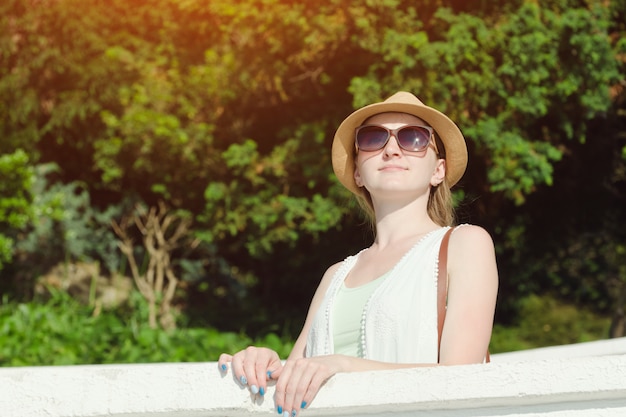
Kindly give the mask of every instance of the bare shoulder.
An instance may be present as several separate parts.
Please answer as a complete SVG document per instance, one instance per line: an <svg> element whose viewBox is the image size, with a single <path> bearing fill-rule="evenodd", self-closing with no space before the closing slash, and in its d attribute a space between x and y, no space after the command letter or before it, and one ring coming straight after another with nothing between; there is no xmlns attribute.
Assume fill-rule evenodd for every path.
<svg viewBox="0 0 626 417"><path fill-rule="evenodd" d="M343 261L341 261L334 264L327 268L326 272L324 274L322 279L324 279L329 276L331 277L336 273Z"/></svg>
<svg viewBox="0 0 626 417"><path fill-rule="evenodd" d="M497 270L494 244L491 236L484 228L474 225L464 225L455 229L450 238L448 264L450 275L463 276L467 277L474 275L478 275L487 280L497 280ZM472 280L479 279L472 276Z"/></svg>
<svg viewBox="0 0 626 417"><path fill-rule="evenodd" d="M338 270L342 262L339 262L334 264L327 268L322 277L313 296L312 303L311 307L316 307L320 303L326 292L330 286L332 281Z"/></svg>
<svg viewBox="0 0 626 417"><path fill-rule="evenodd" d="M338 262L327 268L321 279L320 283L318 286L318 293L321 290L325 292L325 291L331 283L332 279L336 273L340 266L342 262Z"/></svg>
<svg viewBox="0 0 626 417"><path fill-rule="evenodd" d="M450 239L450 250L459 250L463 252L469 251L471 253L487 250L493 252L494 248L493 240L489 232L480 226L465 224L457 227L453 232Z"/></svg>

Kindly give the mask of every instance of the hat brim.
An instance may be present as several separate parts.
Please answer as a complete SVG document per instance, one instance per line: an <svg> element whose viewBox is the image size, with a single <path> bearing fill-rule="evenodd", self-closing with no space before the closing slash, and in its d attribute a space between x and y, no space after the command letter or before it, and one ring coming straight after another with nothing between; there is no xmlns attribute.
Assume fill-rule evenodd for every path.
<svg viewBox="0 0 626 417"><path fill-rule="evenodd" d="M335 134L332 146L332 163L335 174L341 183L349 190L355 194L359 194L359 189L354 180L355 129L362 124L367 118L380 113L394 112L411 114L425 121L436 131L445 148L446 172L446 178L450 187L457 183L463 175L467 166L468 156L466 143L462 133L456 124L444 114L437 110L422 104L413 94L405 92L400 92L383 102L371 104L355 111L346 118L340 125Z"/></svg>

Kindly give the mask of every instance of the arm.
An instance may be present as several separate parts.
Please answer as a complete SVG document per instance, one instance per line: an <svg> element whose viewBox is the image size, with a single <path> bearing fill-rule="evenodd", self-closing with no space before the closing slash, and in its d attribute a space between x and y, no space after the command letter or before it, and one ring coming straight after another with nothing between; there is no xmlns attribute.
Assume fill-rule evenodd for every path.
<svg viewBox="0 0 626 417"><path fill-rule="evenodd" d="M249 387L251 393L265 395L268 379L278 379L283 371L283 366L280 358L276 352L271 349L251 346L232 355L224 353L218 358L218 368L222 374L226 374L230 365L235 379L243 385ZM322 278L311 303L304 326L289 356L289 361L304 357L308 332L312 321L321 303L332 278L340 264L335 264L328 269Z"/></svg>
<svg viewBox="0 0 626 417"><path fill-rule="evenodd" d="M323 276L311 302L303 328L297 339L291 352L287 360L295 360L299 358L304 358L308 334L314 318L322 302L334 275L339 267L340 263L336 263L327 269Z"/></svg>
<svg viewBox="0 0 626 417"><path fill-rule="evenodd" d="M481 227L468 225L456 229L451 236L448 255L448 302L440 349L440 363L444 365L479 363L483 362L491 337L498 287L498 275L493 242L489 234Z"/></svg>
<svg viewBox="0 0 626 417"><path fill-rule="evenodd" d="M498 277L493 243L488 233L480 227L468 225L455 230L450 239L448 251L448 271L449 279L448 306L441 344L440 365L453 365L483 362L491 335L498 284ZM390 363L339 355L332 355L309 358L303 358L303 351L306 341L306 332L303 339L297 342L298 350L295 349L282 370L282 375L276 387L276 404L285 410L293 410L297 413L302 406L311 402L325 381L336 373L343 372L382 370L434 366L438 364Z"/></svg>
<svg viewBox="0 0 626 417"><path fill-rule="evenodd" d="M449 246L448 261L449 286L448 307L441 345L441 364L448 365L474 363L482 362L487 349L491 333L498 283L494 249L492 239L485 230L476 226L465 226L456 230L451 237ZM298 412L312 401L324 382L338 372L349 372L437 366L433 364L390 363L340 355L331 355L308 358L304 357L308 332L314 317L317 312L337 266L335 265L326 272L314 297L304 326L285 365L272 373L272 378L278 379L276 387L275 400L279 411Z"/></svg>

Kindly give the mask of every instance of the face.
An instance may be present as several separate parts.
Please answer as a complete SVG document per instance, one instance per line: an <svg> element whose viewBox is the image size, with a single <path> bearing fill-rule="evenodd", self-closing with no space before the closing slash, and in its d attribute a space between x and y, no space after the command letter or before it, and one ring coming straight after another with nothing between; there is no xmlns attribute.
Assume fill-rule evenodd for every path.
<svg viewBox="0 0 626 417"><path fill-rule="evenodd" d="M360 187L365 187L373 197L380 193L398 192L409 193L420 193L429 192L430 187L438 185L443 179L445 175L445 161L438 158L434 149L431 145L424 151L416 152L404 150L399 146L397 138L393 134L384 147L375 151L358 151L355 159L356 165L354 175L356 184ZM428 126L428 124L419 118L405 113L383 113L370 117L365 123L369 125L380 125L391 130L400 128L407 125L415 125Z"/></svg>

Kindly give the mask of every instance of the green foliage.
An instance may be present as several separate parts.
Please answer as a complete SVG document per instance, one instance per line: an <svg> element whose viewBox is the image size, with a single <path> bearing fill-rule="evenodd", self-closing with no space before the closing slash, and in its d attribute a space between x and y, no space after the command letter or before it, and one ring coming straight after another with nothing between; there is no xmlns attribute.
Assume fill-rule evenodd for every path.
<svg viewBox="0 0 626 417"><path fill-rule="evenodd" d="M490 348L492 353L504 352L550 346L587 342L607 338L609 330L610 320L596 315L589 310L578 308L574 305L562 303L549 296L540 296L532 295L520 300L521 308L519 316L519 322L514 326L506 327L498 324L494 328Z"/></svg>
<svg viewBox="0 0 626 417"><path fill-rule="evenodd" d="M484 17L440 7L434 15L430 30L425 30L422 21L410 18L414 11L409 9L402 24L382 27L367 27L361 44L379 57L370 66L366 75L352 78L350 89L355 97L355 107L386 97L399 89L414 91L425 103L441 110L458 123L475 148L474 165L485 164L486 177L483 182L490 184L490 191L504 196L520 206L541 184L553 184L553 164L562 158L562 142L573 137L584 141L585 122L605 112L610 106L609 85L620 80L618 63L613 53L607 30L609 23L607 8L594 3L591 7L566 8L562 11L554 11L531 2L525 2L513 13ZM378 20L372 19L367 24L376 25ZM378 40L381 31L383 42Z"/></svg>
<svg viewBox="0 0 626 417"><path fill-rule="evenodd" d="M0 155L0 176L3 180L0 184L0 222L16 228L22 227L27 224L32 216L30 201L31 195L30 195L34 177L32 168L29 165L29 158L23 150L19 150L11 154Z"/></svg>
<svg viewBox="0 0 626 417"><path fill-rule="evenodd" d="M331 173L329 151L335 127L354 108L383 98L400 89L409 90L456 121L468 140L470 165L455 197L466 220L483 225L495 235L502 278L500 310L507 320L514 320L519 295L558 289L559 297L599 306L598 310L617 309L624 285L619 267L620 257L601 254L619 253L626 234L620 220L625 215L624 70L626 3L579 0L459 2L384 0L295 2L284 0L226 0L170 2L151 0L94 2L58 0L37 8L22 0L4 0L0 5L0 157L5 165L0 195L0 261L13 285L26 287L50 265L68 258L96 258L109 270L124 269L107 222L120 214L125 201L138 199L152 205L163 199L172 207L190 212L206 253L180 261L202 299L200 316L223 321L222 307L236 312L222 325L237 328L252 316L256 327L279 326L284 315L296 322L325 267L370 242L356 209ZM51 162L57 167L29 194L28 171ZM20 265L6 263L16 247L19 252ZM180 292L185 304L196 295ZM284 301L274 304L278 292Z"/></svg>
<svg viewBox="0 0 626 417"><path fill-rule="evenodd" d="M492 161L494 165L488 172L487 177L491 184L490 191L503 193L513 200L516 205L523 204L527 196L536 190L537 185L543 183L551 186L553 182L553 162L561 159L561 152L549 143L541 141L531 142L525 140L522 133L516 130L508 131L502 127L503 123L497 118L481 121L467 129L468 134L478 135L485 146L489 147L492 154Z"/></svg>
<svg viewBox="0 0 626 417"><path fill-rule="evenodd" d="M72 157L80 156L84 158L89 147L85 146L99 125L95 117L104 105L111 102L111 90L125 72L108 60L103 52L106 43L101 35L105 32L118 36L114 29L119 19L111 19L111 14L122 11L113 4L97 9L85 2L72 0L48 3L45 7L29 7L21 0L7 0L0 7L0 27L2 52L0 60L0 133L3 139L0 145L0 152L9 152L19 147L39 157L41 153L53 152L56 162L72 161ZM46 150L37 145L45 137L49 142ZM100 31L108 24L110 29Z"/></svg>
<svg viewBox="0 0 626 417"><path fill-rule="evenodd" d="M220 353L238 351L252 344L276 350L283 357L287 357L294 343L271 332L253 340L246 335L229 332L219 332L212 328L180 328L169 332L151 329L146 325L147 305L137 292L133 292L129 308L95 314L93 309L74 300L64 293L53 290L51 299L42 303L20 304L9 302L5 296L0 304L0 366L31 366L124 363L174 362L204 362L208 360L216 360ZM521 301L522 317L516 327L495 326L490 349L494 353L571 343L586 342L605 338L609 324L608 320L581 309L561 303L550 297L531 296Z"/></svg>
<svg viewBox="0 0 626 417"><path fill-rule="evenodd" d="M217 359L220 353L237 351L253 343L276 349L284 358L289 352L292 345L272 333L256 340L234 333L222 333L210 328L185 328L167 332L151 329L147 325L147 305L138 293L132 293L130 311L103 312L95 316L92 308L80 304L62 292L52 291L52 298L44 303L15 304L7 301L5 296L0 305L0 366L34 366L57 365L164 362L203 362Z"/></svg>
<svg viewBox="0 0 626 417"><path fill-rule="evenodd" d="M33 170L29 163L29 159L26 153L20 149L11 154L0 155L0 210L0 272L5 264L11 262L14 243L13 237L20 228L25 227L33 217L32 198L32 189L34 178Z"/></svg>
<svg viewBox="0 0 626 417"><path fill-rule="evenodd" d="M32 279L53 265L71 260L96 260L101 262L104 270L117 271L121 265L117 250L116 239L110 227L110 221L115 216L119 216L122 206L112 206L102 211L92 206L88 189L76 182L65 184L58 182L50 183L49 179L59 168L50 164L35 167L32 186L31 221L21 227L20 238L15 241L15 251L20 254L19 268L23 276L28 274Z"/></svg>
<svg viewBox="0 0 626 417"><path fill-rule="evenodd" d="M0 270L2 270L4 264L11 261L12 256L13 244L13 240L5 236L0 235Z"/></svg>
<svg viewBox="0 0 626 417"><path fill-rule="evenodd" d="M261 154L255 141L247 140L240 144L231 144L221 156L230 174L228 182L211 182L205 190L206 216L200 219L205 223L213 226L201 235L206 240L213 243L230 236L244 236L242 244L250 255L259 258L271 253L274 244L286 242L292 244L297 241L302 232L315 236L338 224L342 211L331 198L323 196L315 190L315 179L308 179L302 172L302 166L294 155L306 155L310 146L311 133L304 128L294 133L295 137L275 146L267 156ZM313 142L320 143L322 138L318 136Z"/></svg>
<svg viewBox="0 0 626 417"><path fill-rule="evenodd" d="M471 222L480 222L493 231L498 247L500 273L502 277L500 318L505 322L520 314L514 299L530 292L559 291L559 296L582 303L590 303L601 312L609 304L616 312L623 308L623 285L614 272L618 264L596 253L596 239L580 239L586 235L598 237L603 243L623 241L625 200L622 150L624 146L623 96L624 64L623 57L624 3L613 3L565 1L542 3L526 1L509 5L507 13L490 13L476 6L461 10L452 6L438 9L428 19L410 20L401 25L386 26L391 10L385 9L376 17L362 21L361 45L373 55L365 73L352 78L350 85L355 107L384 98L399 89L412 90L426 103L446 113L458 123L468 140L470 165L460 187L475 207L468 217ZM428 39L419 43L413 41L424 33ZM565 265L586 265L573 270ZM597 269L593 273L586 268L592 265Z"/></svg>
<svg viewBox="0 0 626 417"><path fill-rule="evenodd" d="M107 51L109 58L125 63L141 76L140 81L120 86L118 96L120 107L124 109L122 115L108 109L101 111L101 117L106 129L102 137L94 141L94 165L101 171L102 179L107 188L120 191L126 177L134 176L154 179L150 191L167 199L181 198L177 191L180 184L190 181L204 171L210 172L212 135L214 118L218 113L211 110L209 103L217 98L218 92L208 88L214 74L200 74L203 70L194 66L181 70L173 57L163 53L157 56L144 57L147 51L133 53L120 47L112 47ZM185 166L185 170L178 169Z"/></svg>

